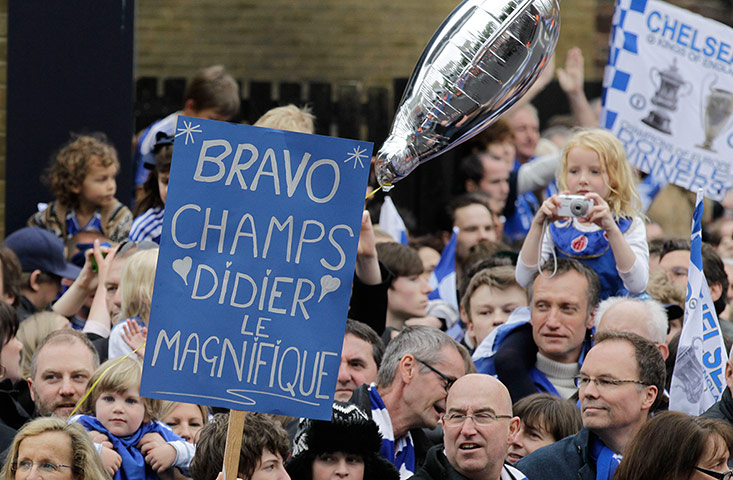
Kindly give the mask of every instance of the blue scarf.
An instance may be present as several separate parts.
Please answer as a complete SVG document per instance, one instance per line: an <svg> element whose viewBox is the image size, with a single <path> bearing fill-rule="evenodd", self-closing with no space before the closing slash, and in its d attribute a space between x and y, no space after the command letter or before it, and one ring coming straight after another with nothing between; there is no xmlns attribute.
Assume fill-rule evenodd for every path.
<svg viewBox="0 0 733 480"><path fill-rule="evenodd" d="M138 430L133 434L127 437L120 438L112 434L101 424L97 418L87 415L82 415L75 419L88 431L94 430L104 434L108 437L113 446L114 450L119 454L122 460L121 466L114 476L114 480L158 480L158 476L150 466L146 464L144 456L136 446L145 434L153 432L160 433L159 429L154 422L144 422Z"/></svg>
<svg viewBox="0 0 733 480"><path fill-rule="evenodd" d="M558 397L562 397L559 393L555 387L543 373L534 365L529 372L529 376L537 387L539 392L544 392Z"/></svg>
<svg viewBox="0 0 733 480"><path fill-rule="evenodd" d="M368 391L371 407L372 418L377 425L382 436L381 447L380 452L383 457L394 465L399 471L401 480L405 480L414 475L416 468L415 452L414 447L410 433L400 438L395 441L393 429L390 417L385 405L378 392L375 384L371 384ZM397 441L397 450L395 445Z"/></svg>
<svg viewBox="0 0 733 480"><path fill-rule="evenodd" d="M610 449L598 438L593 438L591 456L596 463L596 480L611 480L623 456L616 454Z"/></svg>

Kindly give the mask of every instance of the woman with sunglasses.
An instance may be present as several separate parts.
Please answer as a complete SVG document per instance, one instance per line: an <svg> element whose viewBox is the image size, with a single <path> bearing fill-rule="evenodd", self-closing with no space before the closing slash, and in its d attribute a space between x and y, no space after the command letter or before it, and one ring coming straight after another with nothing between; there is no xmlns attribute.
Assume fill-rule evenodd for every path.
<svg viewBox="0 0 733 480"><path fill-rule="evenodd" d="M669 411L656 415L643 426L629 446L614 476L614 480L644 480L648 479L671 480L731 480L733 474L727 464L733 452L733 428L723 421L690 416L680 412Z"/></svg>

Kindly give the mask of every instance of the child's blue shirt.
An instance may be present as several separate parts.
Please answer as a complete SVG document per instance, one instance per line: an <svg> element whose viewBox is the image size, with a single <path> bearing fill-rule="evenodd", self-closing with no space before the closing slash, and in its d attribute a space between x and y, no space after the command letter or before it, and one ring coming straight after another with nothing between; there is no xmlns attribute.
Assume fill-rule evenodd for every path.
<svg viewBox="0 0 733 480"><path fill-rule="evenodd" d="M160 240L162 235L162 231L165 209L159 206L150 208L134 220L131 228L129 238L131 241L138 242L148 240L160 244Z"/></svg>
<svg viewBox="0 0 733 480"><path fill-rule="evenodd" d="M631 269L625 272L619 270L605 231L596 225L580 223L577 219L554 222L546 231L542 241L540 265L552 260L552 249L560 256L575 258L593 268L599 275L601 283L601 300L610 296L629 294L634 297L645 292L649 274L649 253L644 222L641 217L616 220L626 242L636 257ZM537 270L537 265L525 265L520 254L515 271L517 282L526 288L530 285Z"/></svg>
<svg viewBox="0 0 733 480"><path fill-rule="evenodd" d="M156 421L143 423L135 433L126 437L118 437L109 432L96 417L88 415L77 415L68 420L72 422L78 422L88 431L97 431L107 436L112 444L114 449L120 456L123 462L114 476L114 480L155 480L159 478L155 471L145 462L144 454L136 447L144 435L148 433L159 433L165 441L176 449L177 457L173 466L183 469L186 474L196 448L176 434L166 425Z"/></svg>
<svg viewBox="0 0 733 480"><path fill-rule="evenodd" d="M79 223L74 209L69 209L66 214L65 222L67 238L71 238L81 232L98 232L103 235L101 211L98 209L86 225L82 226Z"/></svg>
<svg viewBox="0 0 733 480"><path fill-rule="evenodd" d="M630 292L625 288L617 269L615 258L611 249L605 230L599 230L584 232L575 228L572 221L557 222L551 223L549 228L558 256L580 260L596 272L601 283L600 301L612 296L626 296ZM622 218L616 222L621 232L625 233L631 225L632 219Z"/></svg>

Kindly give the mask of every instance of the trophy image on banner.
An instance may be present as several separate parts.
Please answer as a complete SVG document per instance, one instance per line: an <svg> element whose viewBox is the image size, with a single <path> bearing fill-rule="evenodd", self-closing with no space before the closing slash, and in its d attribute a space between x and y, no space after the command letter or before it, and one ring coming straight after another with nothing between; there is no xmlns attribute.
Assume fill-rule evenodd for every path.
<svg viewBox="0 0 733 480"><path fill-rule="evenodd" d="M705 88L701 90L702 124L705 135L705 140L699 147L712 152L716 152L712 145L714 141L722 131L727 130L729 126L728 121L733 113L733 93L724 89L718 88L713 88L718 79L715 75L708 88L706 93ZM707 93L707 98L703 100L702 96Z"/></svg>
<svg viewBox="0 0 733 480"><path fill-rule="evenodd" d="M670 126L671 121L669 113L676 111L679 98L688 95L692 90L692 84L684 80L679 73L676 64L676 59L674 59L673 64L669 69L661 71L654 66L650 71L650 77L657 90L650 102L660 108L652 109L642 122L659 131L668 134L672 134ZM655 73L658 78L660 82L655 82Z"/></svg>
<svg viewBox="0 0 733 480"><path fill-rule="evenodd" d="M405 177L420 164L431 159L475 135L506 110L529 89L546 65L555 48L559 31L559 0L465 0L449 15L431 39L414 69L394 118L389 135L379 152L375 166L379 185L388 186Z"/></svg>

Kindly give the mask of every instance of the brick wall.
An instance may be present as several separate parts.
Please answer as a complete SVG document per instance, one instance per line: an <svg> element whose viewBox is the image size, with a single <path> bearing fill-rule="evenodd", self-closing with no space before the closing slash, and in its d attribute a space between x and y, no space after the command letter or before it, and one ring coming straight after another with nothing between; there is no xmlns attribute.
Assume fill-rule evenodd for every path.
<svg viewBox="0 0 733 480"><path fill-rule="evenodd" d="M336 84L356 82L362 86L390 86L393 78L408 76L428 40L448 13L458 4L458 0L268 0L137 0L136 19L136 76L188 77L199 68L216 63L225 64L239 80L300 81L322 81ZM561 0L561 32L557 49L559 66L564 62L565 53L571 46L580 45L586 58L586 79L600 81L607 54L608 35L614 0ZM0 238L4 237L7 40L8 0L0 0ZM728 24L733 24L733 10L721 0L674 0L673 3Z"/></svg>
<svg viewBox="0 0 733 480"><path fill-rule="evenodd" d="M393 78L409 76L426 43L443 20L459 2L443 0L269 0L138 0L136 31L136 75L188 76L198 68L215 63L224 63L238 79L253 80L327 81L333 83L357 81L366 86L378 85L389 86ZM562 27L558 50L564 60L564 52L573 45L590 46L594 35L594 16L596 0L562 0ZM589 62L589 77L600 78L601 72L592 70L593 62ZM596 55L589 47L587 55Z"/></svg>

